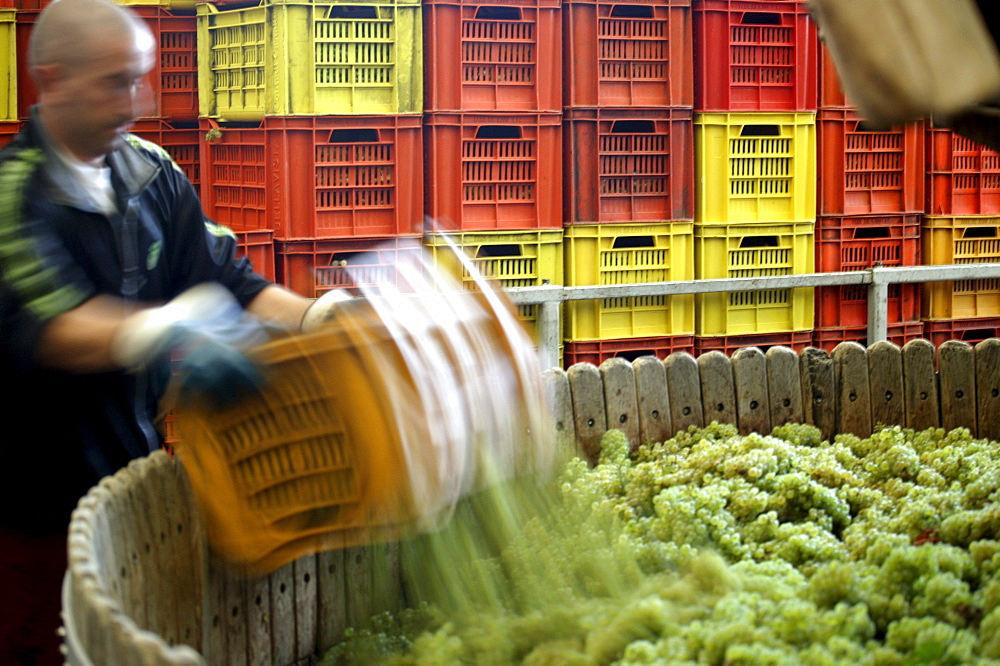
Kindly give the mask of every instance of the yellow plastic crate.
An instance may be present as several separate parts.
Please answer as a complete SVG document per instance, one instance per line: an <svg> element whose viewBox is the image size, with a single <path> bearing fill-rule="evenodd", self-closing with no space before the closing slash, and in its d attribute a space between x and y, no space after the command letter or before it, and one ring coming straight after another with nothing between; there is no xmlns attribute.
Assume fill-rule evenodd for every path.
<svg viewBox="0 0 1000 666"><path fill-rule="evenodd" d="M197 0L154 0L150 1L128 0L113 0L117 4L127 6L154 7L160 7L172 11L180 11L189 12L195 10Z"/></svg>
<svg viewBox="0 0 1000 666"><path fill-rule="evenodd" d="M816 113L701 113L694 116L696 187L695 221L709 224L755 222L797 222L815 219L816 213Z"/></svg>
<svg viewBox="0 0 1000 666"><path fill-rule="evenodd" d="M923 263L929 265L1000 262L1000 216L966 216L948 217L926 216L922 222L921 236ZM923 288L922 315L924 319L956 319L1000 316L1000 276L996 278L926 283Z"/></svg>
<svg viewBox="0 0 1000 666"><path fill-rule="evenodd" d="M17 97L17 54L15 20L17 9L0 9L0 121L10 121L18 119Z"/></svg>
<svg viewBox="0 0 1000 666"><path fill-rule="evenodd" d="M319 3L279 0L263 0L260 6L236 9L219 9L211 3L197 3L198 39L199 104L200 116L239 121L259 120L265 116L322 115L398 115L422 112L422 24L419 0L358 3Z"/></svg>
<svg viewBox="0 0 1000 666"><path fill-rule="evenodd" d="M464 252L483 275L497 280L505 287L535 286L547 283L563 284L563 230L522 231L521 232L493 231L440 234L426 234L423 243L429 249L433 264L462 280L463 284L471 287L473 282L448 244L452 243ZM520 317L533 337L537 336L537 305L523 305L518 307Z"/></svg>
<svg viewBox="0 0 1000 666"><path fill-rule="evenodd" d="M694 225L695 279L754 277L811 273L814 269L814 223L810 221L781 224L750 224ZM696 336L723 336L808 330L814 327L814 307L813 288L798 288L739 292L702 294L696 296Z"/></svg>
<svg viewBox="0 0 1000 666"><path fill-rule="evenodd" d="M692 221L673 221L653 224L570 225L564 229L566 286L604 285L694 279ZM563 339L571 341L686 335L692 335L694 328L694 301L692 295L619 298L566 302Z"/></svg>

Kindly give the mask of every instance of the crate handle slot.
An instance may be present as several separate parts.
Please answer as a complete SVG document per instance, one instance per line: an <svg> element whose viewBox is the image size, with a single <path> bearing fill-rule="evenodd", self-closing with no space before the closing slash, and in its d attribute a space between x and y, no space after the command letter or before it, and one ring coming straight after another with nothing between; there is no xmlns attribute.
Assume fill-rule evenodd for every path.
<svg viewBox="0 0 1000 666"><path fill-rule="evenodd" d="M520 245L516 244L499 244L495 245L486 245L479 247L476 254L476 258L517 257L522 256L522 249Z"/></svg>
<svg viewBox="0 0 1000 666"><path fill-rule="evenodd" d="M521 21L521 12L520 8L516 7L488 6L480 6L475 13L475 19L490 20Z"/></svg>
<svg viewBox="0 0 1000 666"><path fill-rule="evenodd" d="M611 133L644 134L650 134L655 133L655 124L653 121L641 120L619 120L612 123Z"/></svg>
<svg viewBox="0 0 1000 666"><path fill-rule="evenodd" d="M882 227L862 227L855 230L854 238L858 240L867 239L872 239L891 238L891 232L889 228L884 226Z"/></svg>
<svg viewBox="0 0 1000 666"><path fill-rule="evenodd" d="M646 248L655 247L655 240L653 236L649 235L642 235L640 236L620 236L615 238L613 242L612 249L623 249Z"/></svg>
<svg viewBox="0 0 1000 666"><path fill-rule="evenodd" d="M347 19L351 20L368 19L378 19L377 7L372 6L354 5L335 5L330 8L328 18L333 19Z"/></svg>
<svg viewBox="0 0 1000 666"><path fill-rule="evenodd" d="M377 256L374 252L363 251L359 252L337 252L332 254L329 266L340 266L375 265L379 263Z"/></svg>
<svg viewBox="0 0 1000 666"><path fill-rule="evenodd" d="M754 248L775 247L779 247L779 240L778 236L752 236L742 238L740 242L740 248Z"/></svg>
<svg viewBox="0 0 1000 666"><path fill-rule="evenodd" d="M631 362L643 356L652 356L657 357L655 349L633 349L635 350L630 350L618 352L615 356Z"/></svg>
<svg viewBox="0 0 1000 666"><path fill-rule="evenodd" d="M514 126L482 126L477 129L476 136L477 139L520 139L522 136L520 127Z"/></svg>
<svg viewBox="0 0 1000 666"><path fill-rule="evenodd" d="M997 238L997 227L970 227L963 230L962 229L961 238L965 239L980 238Z"/></svg>
<svg viewBox="0 0 1000 666"><path fill-rule="evenodd" d="M357 128L353 129L338 129L332 130L328 143L376 143L379 141L378 130L365 128Z"/></svg>
<svg viewBox="0 0 1000 666"><path fill-rule="evenodd" d="M741 19L741 25L766 25L781 26L781 15L777 13L763 12L745 12Z"/></svg>
<svg viewBox="0 0 1000 666"><path fill-rule="evenodd" d="M654 15L652 6L620 5L614 5L611 10L610 15L611 18L646 18L653 19Z"/></svg>
<svg viewBox="0 0 1000 666"><path fill-rule="evenodd" d="M961 340L966 341L981 341L996 336L996 329L990 328L984 329L972 329L962 332Z"/></svg>
<svg viewBox="0 0 1000 666"><path fill-rule="evenodd" d="M859 120L856 125L855 130L856 132L875 133L890 133L898 131L898 128L894 127L886 128L878 126L873 126L871 122L866 120Z"/></svg>
<svg viewBox="0 0 1000 666"><path fill-rule="evenodd" d="M780 136L780 127L777 125L745 125L741 128L740 137L752 137L756 136L765 137L776 137Z"/></svg>

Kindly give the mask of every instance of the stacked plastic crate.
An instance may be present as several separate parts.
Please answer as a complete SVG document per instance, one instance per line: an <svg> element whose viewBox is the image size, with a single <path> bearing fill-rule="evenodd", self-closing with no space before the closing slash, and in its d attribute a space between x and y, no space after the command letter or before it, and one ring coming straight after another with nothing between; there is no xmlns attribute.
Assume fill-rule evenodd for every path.
<svg viewBox="0 0 1000 666"><path fill-rule="evenodd" d="M699 279L771 276L813 272L816 199L816 90L817 34L804 2L789 0L700 0L694 4L696 193L695 218L695 277ZM696 353L717 350L729 353L741 346L768 347L779 344L799 349L811 343L814 317L813 289L800 288L709 294L696 298Z"/></svg>
<svg viewBox="0 0 1000 666"><path fill-rule="evenodd" d="M921 228L922 255L924 264L1000 262L1000 154L948 130L930 125L926 135L926 209ZM924 335L936 345L948 339L973 341L1000 336L1000 279L985 279L929 283L923 286L922 317L924 321Z"/></svg>
<svg viewBox="0 0 1000 666"><path fill-rule="evenodd" d="M846 97L828 51L821 44L819 75L818 152L819 157L816 260L816 272L864 270L874 266L911 266L920 264L920 228L924 204L925 124L919 121L895 128L876 128L865 122ZM845 339L867 344L867 286L824 287L817 290L815 346L830 350ZM920 285L916 284L890 285L888 303L888 335L891 342L901 345L924 334L920 316Z"/></svg>
<svg viewBox="0 0 1000 666"><path fill-rule="evenodd" d="M257 3L197 3L199 117L202 137L202 200L207 214L263 249L272 244L276 279L299 294L314 297L335 288L348 288L392 277L397 256L418 246L423 203L419 164L421 159L422 61L420 0L373 0L366 2L268 0Z"/></svg>
<svg viewBox="0 0 1000 666"><path fill-rule="evenodd" d="M565 285L576 286L693 279L693 56L691 0L563 0L564 78L564 238L566 273ZM693 296L656 296L567 302L564 311L564 365L586 360L597 364L611 356L635 357L651 353L661 357L678 350L693 352L694 306Z"/></svg>
<svg viewBox="0 0 1000 666"><path fill-rule="evenodd" d="M0 0L0 148L10 142L20 129L21 125L17 111L18 71L19 62L16 35L16 20L17 10L12 4L12 0Z"/></svg>
<svg viewBox="0 0 1000 666"><path fill-rule="evenodd" d="M483 273L508 287L563 283L561 199L562 146L560 0L511 0L501 3L488 0L424 0L424 39L426 222L424 241L435 262L470 283L451 246L466 254ZM533 331L538 306L523 306L520 315Z"/></svg>

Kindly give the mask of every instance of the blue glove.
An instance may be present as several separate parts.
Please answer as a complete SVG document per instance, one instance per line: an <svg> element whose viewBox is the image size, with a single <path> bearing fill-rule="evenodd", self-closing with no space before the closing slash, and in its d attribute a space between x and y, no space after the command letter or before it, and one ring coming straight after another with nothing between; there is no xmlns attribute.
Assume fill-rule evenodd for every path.
<svg viewBox="0 0 1000 666"><path fill-rule="evenodd" d="M264 383L260 370L242 351L267 340L269 336L263 323L243 310L229 291L216 284L207 283L193 287L161 307L143 310L131 316L124 322L112 343L112 356L122 367L132 371L139 371L155 359L167 354L176 361L180 401L209 400L213 407L222 407L258 389Z"/></svg>
<svg viewBox="0 0 1000 666"><path fill-rule="evenodd" d="M260 390L264 383L264 378L258 365L235 347L211 335L195 335L193 340L184 340L178 349L180 358L176 365L179 404L184 404L204 400L211 408L217 410L227 407Z"/></svg>

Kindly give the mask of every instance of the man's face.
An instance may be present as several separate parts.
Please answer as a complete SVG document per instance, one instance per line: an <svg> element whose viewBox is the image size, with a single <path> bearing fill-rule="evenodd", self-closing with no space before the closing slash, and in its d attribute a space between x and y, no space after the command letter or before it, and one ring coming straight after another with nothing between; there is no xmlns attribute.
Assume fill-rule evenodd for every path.
<svg viewBox="0 0 1000 666"><path fill-rule="evenodd" d="M116 34L102 40L93 40L90 59L78 64L58 65L42 94L42 103L49 110L48 120L52 134L79 158L88 161L100 159L112 149L119 136L136 119L151 111L151 99L146 79L154 64L155 44L147 31L134 31L133 34Z"/></svg>

